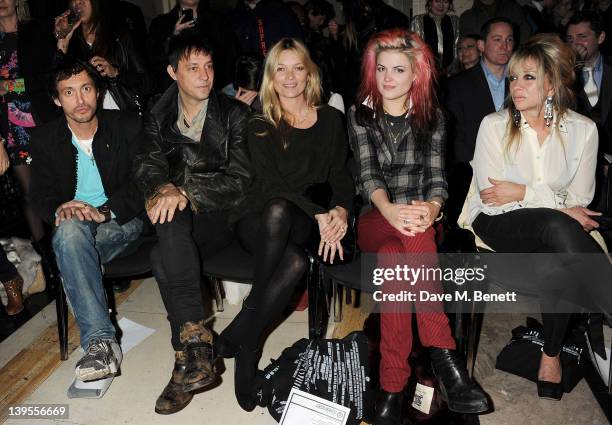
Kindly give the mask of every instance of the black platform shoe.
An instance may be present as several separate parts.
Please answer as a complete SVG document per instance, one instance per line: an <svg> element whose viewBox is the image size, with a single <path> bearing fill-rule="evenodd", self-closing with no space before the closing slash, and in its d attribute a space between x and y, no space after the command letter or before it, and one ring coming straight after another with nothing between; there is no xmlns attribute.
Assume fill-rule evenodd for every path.
<svg viewBox="0 0 612 425"><path fill-rule="evenodd" d="M563 393L563 383L554 383L546 381L542 381L538 380L537 385L538 396L544 399L557 400L555 401L561 400Z"/></svg>
<svg viewBox="0 0 612 425"><path fill-rule="evenodd" d="M376 401L376 416L373 425L402 425L402 415L404 400L404 395L402 391L396 393L380 390L379 394Z"/></svg>
<svg viewBox="0 0 612 425"><path fill-rule="evenodd" d="M488 400L486 395L474 382L469 376L463 363L460 359L456 351L452 350L432 347L429 350L434 375L438 378L443 399L447 402L449 409L454 412L468 414L482 413L489 410Z"/></svg>

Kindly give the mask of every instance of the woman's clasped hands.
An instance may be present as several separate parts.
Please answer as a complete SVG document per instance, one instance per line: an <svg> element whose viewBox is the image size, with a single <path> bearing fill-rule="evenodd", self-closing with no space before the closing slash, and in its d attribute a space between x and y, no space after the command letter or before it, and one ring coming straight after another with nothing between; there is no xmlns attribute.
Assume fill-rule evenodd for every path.
<svg viewBox="0 0 612 425"><path fill-rule="evenodd" d="M414 200L409 204L390 203L380 211L390 224L401 233L407 236L414 236L418 233L424 233L428 228L432 226L435 220L438 216L440 212L440 207L432 202Z"/></svg>
<svg viewBox="0 0 612 425"><path fill-rule="evenodd" d="M337 252L340 259L344 261L344 252L340 241L346 234L348 227L348 213L346 209L342 207L336 206L327 213L314 215L319 227L320 237L321 238L318 250L318 255L323 257L324 262L328 260L332 265Z"/></svg>

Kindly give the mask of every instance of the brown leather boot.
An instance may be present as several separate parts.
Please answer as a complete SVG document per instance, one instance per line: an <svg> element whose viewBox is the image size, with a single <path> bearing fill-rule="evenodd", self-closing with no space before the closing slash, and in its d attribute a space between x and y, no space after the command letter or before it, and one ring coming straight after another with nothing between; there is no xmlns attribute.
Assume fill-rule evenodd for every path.
<svg viewBox="0 0 612 425"><path fill-rule="evenodd" d="M22 291L24 282L21 276L18 276L6 282L3 282L7 295L8 302L6 307L6 311L9 316L13 316L19 314L24 308Z"/></svg>
<svg viewBox="0 0 612 425"><path fill-rule="evenodd" d="M184 383L184 391L190 391L214 385L219 380L213 366L214 360L212 332L204 326L203 320L196 322L186 322L181 326L180 335L180 341L185 347L186 357L186 361Z"/></svg>
<svg viewBox="0 0 612 425"><path fill-rule="evenodd" d="M193 397L193 393L188 391L184 391L184 384L186 361L187 356L185 351L175 351L175 363L171 379L157 399L155 407L155 412L159 414L166 415L175 413L183 409L189 404Z"/></svg>

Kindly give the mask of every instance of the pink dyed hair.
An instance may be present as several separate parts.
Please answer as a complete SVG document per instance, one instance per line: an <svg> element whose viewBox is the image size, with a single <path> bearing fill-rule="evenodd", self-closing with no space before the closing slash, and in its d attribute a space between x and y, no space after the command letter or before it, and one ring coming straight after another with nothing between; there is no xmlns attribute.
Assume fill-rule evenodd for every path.
<svg viewBox="0 0 612 425"><path fill-rule="evenodd" d="M415 77L409 92L409 97L412 101L412 122L415 127L422 130L430 128L436 116L436 110L438 105L437 98L434 88L437 78L435 60L428 45L415 33L404 29L389 29L373 35L365 48L362 61L361 82L357 98L357 106L369 98L372 105L377 114L383 114L383 99L377 88L376 79L377 57L380 52L390 50L406 54L410 61Z"/></svg>

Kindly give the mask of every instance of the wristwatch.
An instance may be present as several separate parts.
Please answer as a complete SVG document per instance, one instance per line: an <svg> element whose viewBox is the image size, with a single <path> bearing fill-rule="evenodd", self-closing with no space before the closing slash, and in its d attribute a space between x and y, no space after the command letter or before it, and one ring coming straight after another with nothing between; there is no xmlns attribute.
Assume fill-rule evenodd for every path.
<svg viewBox="0 0 612 425"><path fill-rule="evenodd" d="M104 215L105 218L104 223L106 223L110 221L112 217L111 216L111 211L109 205L105 203L97 208L97 209L99 213Z"/></svg>

